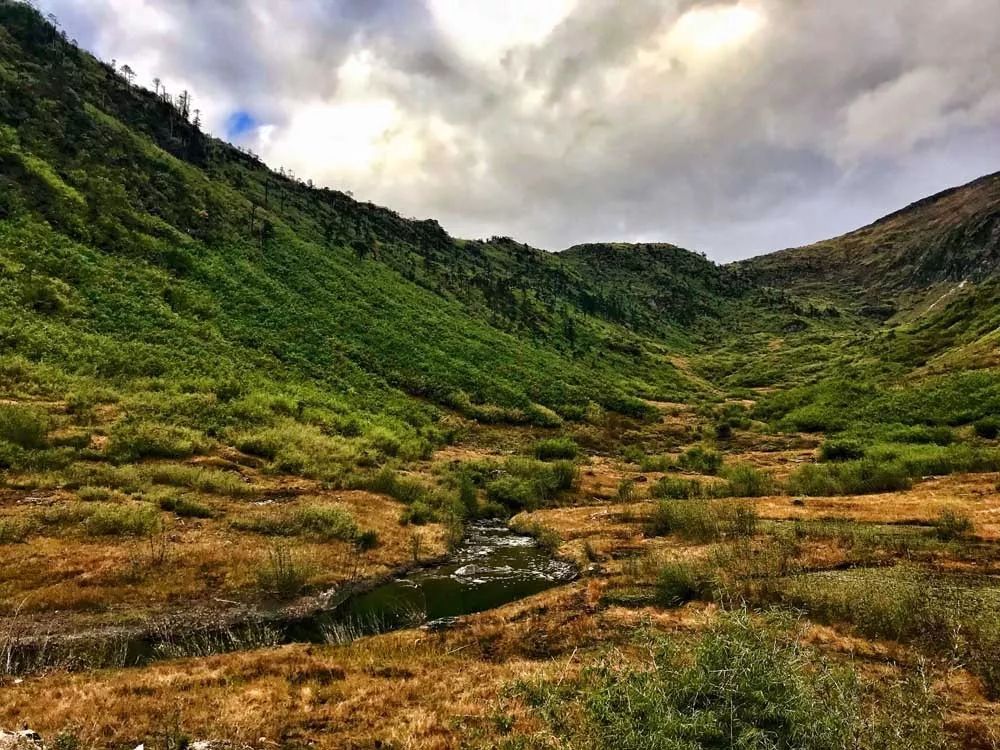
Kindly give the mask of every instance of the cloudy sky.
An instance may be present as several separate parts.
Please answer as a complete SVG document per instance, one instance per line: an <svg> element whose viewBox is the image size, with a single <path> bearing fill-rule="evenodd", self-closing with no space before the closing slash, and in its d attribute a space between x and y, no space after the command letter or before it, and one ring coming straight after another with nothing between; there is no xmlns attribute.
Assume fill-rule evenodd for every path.
<svg viewBox="0 0 1000 750"><path fill-rule="evenodd" d="M83 45L103 58L129 64L149 87L156 75L174 92L190 88L208 131L251 148L271 164L416 217L435 217L454 234L472 238L502 233L554 251L586 240L670 241L726 261L840 234L935 191L1000 169L1000 0L186 0L38 0Z"/></svg>

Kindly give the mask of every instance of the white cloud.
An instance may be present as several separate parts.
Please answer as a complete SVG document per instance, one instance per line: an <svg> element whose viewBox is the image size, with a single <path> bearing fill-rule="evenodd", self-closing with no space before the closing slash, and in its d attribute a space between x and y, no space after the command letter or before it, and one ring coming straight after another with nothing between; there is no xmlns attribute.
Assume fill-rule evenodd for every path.
<svg viewBox="0 0 1000 750"><path fill-rule="evenodd" d="M802 2L793 0L288 0L284 2L172 0L43 0L98 54L132 64L146 82L158 74L175 91L190 88L209 128L219 134L233 111L248 111L259 124L255 145L270 163L415 216L433 216L457 234L479 236L505 233L550 249L590 240L654 238L706 250L715 258L728 259L815 239L852 228L932 191L1000 168L1000 40L988 20L1000 15L1000 0Z"/></svg>

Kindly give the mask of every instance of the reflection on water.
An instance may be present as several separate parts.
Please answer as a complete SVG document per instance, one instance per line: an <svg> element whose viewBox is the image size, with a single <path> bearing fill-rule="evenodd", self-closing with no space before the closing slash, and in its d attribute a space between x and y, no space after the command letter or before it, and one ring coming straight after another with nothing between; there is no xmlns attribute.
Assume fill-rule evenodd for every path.
<svg viewBox="0 0 1000 750"><path fill-rule="evenodd" d="M480 522L470 526L466 537L447 563L400 578L348 600L321 624L328 640L342 641L365 633L380 632L425 622L431 625L444 625L457 616L483 611L532 595L573 579L577 573L572 565L552 558L538 547L533 538L513 533L501 522Z"/></svg>

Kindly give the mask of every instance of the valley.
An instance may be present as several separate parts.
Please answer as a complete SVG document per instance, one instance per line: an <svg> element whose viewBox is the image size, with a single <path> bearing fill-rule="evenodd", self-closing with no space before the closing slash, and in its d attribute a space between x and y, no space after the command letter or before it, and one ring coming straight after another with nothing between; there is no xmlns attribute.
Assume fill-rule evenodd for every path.
<svg viewBox="0 0 1000 750"><path fill-rule="evenodd" d="M502 237L457 240L440 227L271 170L253 155L210 136L163 94L143 89L69 40L26 3L0 2L0 730L33 729L49 748L265 748L408 749L895 748L1000 748L1000 172L928 198L846 236L723 266L673 244L591 244L551 253ZM427 584L393 623L382 605L421 580Z"/></svg>

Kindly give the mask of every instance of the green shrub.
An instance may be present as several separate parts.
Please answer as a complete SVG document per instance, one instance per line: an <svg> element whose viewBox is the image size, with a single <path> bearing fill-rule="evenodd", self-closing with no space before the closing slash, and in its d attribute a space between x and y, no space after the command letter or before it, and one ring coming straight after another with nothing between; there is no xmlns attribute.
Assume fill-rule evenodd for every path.
<svg viewBox="0 0 1000 750"><path fill-rule="evenodd" d="M546 439L539 441L534 445L533 454L537 459L545 461L556 459L572 459L576 458L579 452L579 446L570 438L564 437Z"/></svg>
<svg viewBox="0 0 1000 750"><path fill-rule="evenodd" d="M685 540L701 543L705 543L724 538L750 538L756 533L757 513L749 503L728 501L694 500L663 500L657 504L650 519L648 533L652 536L676 535Z"/></svg>
<svg viewBox="0 0 1000 750"><path fill-rule="evenodd" d="M691 601L711 598L713 590L710 578L710 571L703 563L686 561L673 561L666 564L661 571L656 582L656 601L665 607L676 607Z"/></svg>
<svg viewBox="0 0 1000 750"><path fill-rule="evenodd" d="M106 487L85 486L78 489L76 493L79 500L86 502L101 502L111 500L114 495L114 491L110 488Z"/></svg>
<svg viewBox="0 0 1000 750"><path fill-rule="evenodd" d="M387 466L378 472L355 483L356 486L378 494L384 494L406 504L412 504L424 498L428 491L426 486L416 480L400 477L397 472Z"/></svg>
<svg viewBox="0 0 1000 750"><path fill-rule="evenodd" d="M978 436L985 439L993 440L1000 436L1000 418L994 417L988 417L975 422L974 429Z"/></svg>
<svg viewBox="0 0 1000 750"><path fill-rule="evenodd" d="M152 483L185 488L232 497L247 497L257 494L257 489L244 481L240 475L232 472L215 469L175 464L160 464L149 467L144 473Z"/></svg>
<svg viewBox="0 0 1000 750"><path fill-rule="evenodd" d="M636 497L636 484L634 480L628 479L624 479L619 482L616 494L617 500L621 503L633 503Z"/></svg>
<svg viewBox="0 0 1000 750"><path fill-rule="evenodd" d="M500 477L486 483L487 500L492 503L500 504L513 511L536 508L554 499L561 493L572 488L579 478L579 468L571 461L556 461L551 463L515 458L507 461L504 465Z"/></svg>
<svg viewBox="0 0 1000 750"><path fill-rule="evenodd" d="M48 416L40 410L15 404L0 404L0 440L27 450L38 450L45 447L49 424Z"/></svg>
<svg viewBox="0 0 1000 750"><path fill-rule="evenodd" d="M718 474L723 464L723 456L720 452L699 446L695 446L685 451L677 461L677 466L688 471L709 475L714 475Z"/></svg>
<svg viewBox="0 0 1000 750"><path fill-rule="evenodd" d="M159 499L158 504L160 509L174 514L179 517L186 518L198 518L205 519L212 518L216 515L211 508L201 503L187 498L179 497L165 497Z"/></svg>
<svg viewBox="0 0 1000 750"><path fill-rule="evenodd" d="M762 497L775 493L775 484L770 475L748 464L742 463L726 469L722 474L726 480L725 489L728 495L734 497Z"/></svg>
<svg viewBox="0 0 1000 750"><path fill-rule="evenodd" d="M115 426L111 433L107 448L107 455L116 462L125 463L139 460L143 458L186 458L206 450L209 444L203 434L188 428L152 422L126 421Z"/></svg>
<svg viewBox="0 0 1000 750"><path fill-rule="evenodd" d="M969 515L953 509L944 509L934 521L935 536L942 541L950 541L970 535L974 530L974 522Z"/></svg>
<svg viewBox="0 0 1000 750"><path fill-rule="evenodd" d="M650 489L650 496L656 499L691 499L708 497L710 493L706 484L698 480L673 477L660 478Z"/></svg>
<svg viewBox="0 0 1000 750"><path fill-rule="evenodd" d="M282 510L234 519L230 525L235 529L267 536L289 537L300 536L310 536L326 541L338 540L343 541L356 541L358 529L355 521L348 511L336 506L312 505L292 511Z"/></svg>
<svg viewBox="0 0 1000 750"><path fill-rule="evenodd" d="M159 525L159 517L155 509L148 505L101 505L88 515L84 523L87 533L92 536L145 536L153 532Z"/></svg>
<svg viewBox="0 0 1000 750"><path fill-rule="evenodd" d="M855 460L864 458L865 454L865 450L861 444L855 441L849 440L827 440L820 446L819 455L821 461L830 462L835 462Z"/></svg>
<svg viewBox="0 0 1000 750"><path fill-rule="evenodd" d="M508 509L516 511L534 508L539 501L536 487L526 480L511 476L507 476L488 483L486 489L486 495L489 502L498 504Z"/></svg>
<svg viewBox="0 0 1000 750"><path fill-rule="evenodd" d="M15 544L25 542L30 535L32 528L30 523L19 521L12 519L0 519L0 545Z"/></svg>
<svg viewBox="0 0 1000 750"><path fill-rule="evenodd" d="M911 477L904 468L894 463L883 463L870 459L828 464L808 464L798 468L788 479L788 489L792 494L806 496L828 496L890 492L909 489L912 485Z"/></svg>
<svg viewBox="0 0 1000 750"><path fill-rule="evenodd" d="M378 533L373 530L365 530L367 531L360 532L355 539L355 545L358 550L363 552L371 550L377 547L379 543Z"/></svg>
<svg viewBox="0 0 1000 750"><path fill-rule="evenodd" d="M358 534L358 528L351 514L346 510L340 507L315 505L305 507L296 512L294 519L301 532L310 535L326 540L337 540L350 541L355 539Z"/></svg>

